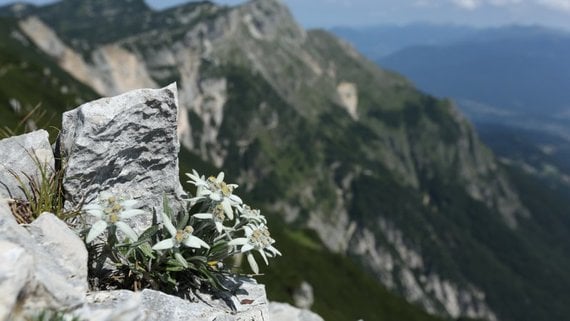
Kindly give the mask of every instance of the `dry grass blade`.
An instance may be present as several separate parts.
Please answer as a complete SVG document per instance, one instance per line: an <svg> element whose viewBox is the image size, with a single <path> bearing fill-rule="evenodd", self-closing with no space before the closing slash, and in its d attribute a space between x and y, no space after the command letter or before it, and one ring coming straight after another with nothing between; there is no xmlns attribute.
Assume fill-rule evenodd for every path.
<svg viewBox="0 0 570 321"><path fill-rule="evenodd" d="M21 200L11 199L8 201L12 213L16 220L18 224L30 224L33 220L33 216L28 202Z"/></svg>
<svg viewBox="0 0 570 321"><path fill-rule="evenodd" d="M63 169L55 169L48 163L42 160L33 152L28 151L28 155L32 158L37 168L37 172L33 175L29 173L17 173L11 170L9 172L17 181L20 189L25 196L26 200L14 200L20 204L25 204L29 211L30 215L23 215L19 211L16 219L20 222L28 223L34 220L43 212L51 212L64 221L76 215L76 212L65 212L63 206L63 188L62 184L63 174Z"/></svg>
<svg viewBox="0 0 570 321"><path fill-rule="evenodd" d="M24 114L20 115L21 117L20 121L13 127L11 128L7 126L0 128L0 138L6 138L14 136L35 130L38 128L37 124L49 124L53 119L54 115L48 118L47 117L47 111L41 109L41 103L39 103L29 111Z"/></svg>

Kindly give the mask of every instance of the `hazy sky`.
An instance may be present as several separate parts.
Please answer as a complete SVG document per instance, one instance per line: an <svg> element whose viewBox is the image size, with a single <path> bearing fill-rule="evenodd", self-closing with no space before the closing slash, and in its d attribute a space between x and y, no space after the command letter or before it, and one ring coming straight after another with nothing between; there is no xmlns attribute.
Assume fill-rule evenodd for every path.
<svg viewBox="0 0 570 321"><path fill-rule="evenodd" d="M392 23L403 24L420 21L477 25L480 26L510 24L540 24L563 27L570 29L570 0L282 0L288 5L298 21L307 27L327 27L340 25L359 26ZM161 8L178 4L187 1L179 0L146 0L150 5L156 8ZM242 0L218 0L214 2L234 5L245 1ZM31 0L27 2L38 3L54 2L46 0ZM8 0L0 0L1 5L12 2Z"/></svg>

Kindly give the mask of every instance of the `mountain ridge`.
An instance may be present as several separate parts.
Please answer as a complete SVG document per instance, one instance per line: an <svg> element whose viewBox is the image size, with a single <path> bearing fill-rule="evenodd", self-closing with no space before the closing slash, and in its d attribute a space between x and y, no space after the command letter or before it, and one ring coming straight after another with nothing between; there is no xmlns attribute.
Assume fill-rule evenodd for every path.
<svg viewBox="0 0 570 321"><path fill-rule="evenodd" d="M350 42L367 57L373 61L407 47L414 45L433 45L461 39L469 35L476 33L478 29L476 28L452 24L439 24L418 22L405 25L381 25L365 27L356 27L340 26L329 28L330 32Z"/></svg>
<svg viewBox="0 0 570 321"><path fill-rule="evenodd" d="M565 68L568 64L564 62L570 50L570 33L553 29L529 26L513 26L484 30L458 41L432 46L410 47L377 60L379 64L391 69L398 70L407 76L423 90L441 96L481 103L509 112L536 117L546 114L551 117L557 117L568 110L567 102L570 98L564 88L570 81L567 76L568 72Z"/></svg>

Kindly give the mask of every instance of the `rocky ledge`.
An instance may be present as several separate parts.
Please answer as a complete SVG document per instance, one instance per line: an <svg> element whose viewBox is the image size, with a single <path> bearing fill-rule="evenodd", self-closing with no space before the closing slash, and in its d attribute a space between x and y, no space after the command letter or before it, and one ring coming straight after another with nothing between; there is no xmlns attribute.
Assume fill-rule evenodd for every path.
<svg viewBox="0 0 570 321"><path fill-rule="evenodd" d="M264 286L249 278L236 278L231 281L240 283L239 290L221 299L208 293L196 293L194 300L187 300L157 291L147 289L137 292L127 290L91 291L88 284L88 254L84 243L68 225L51 213L43 213L30 224L18 224L14 214L14 200L24 200L24 193L15 175L31 180L40 180L39 167L55 170L54 152L50 145L47 132L40 131L0 140L0 279L0 321L17 320L29 320L43 311L60 311L87 321L182 320L226 321L233 320L323 320L312 312L277 303L268 304ZM64 170L63 185L66 196L65 208L72 209L93 201L98 193L110 192L117 196L137 199L149 208L160 208L165 194L174 205L186 197L179 182L178 163L179 144L176 135L178 106L176 84L158 90L146 89L137 90L115 97L90 102L64 114L62 128L55 153L61 157ZM142 226L152 224L151 217L145 217L136 223Z"/></svg>

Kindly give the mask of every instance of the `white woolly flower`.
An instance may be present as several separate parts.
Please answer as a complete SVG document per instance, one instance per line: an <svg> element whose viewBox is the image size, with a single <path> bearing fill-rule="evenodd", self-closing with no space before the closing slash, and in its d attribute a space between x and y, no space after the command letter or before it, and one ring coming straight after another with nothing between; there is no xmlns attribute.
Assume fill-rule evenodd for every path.
<svg viewBox="0 0 570 321"><path fill-rule="evenodd" d="M192 205L201 200L208 199L215 204L220 204L224 210L224 212L231 221L234 218L233 207L238 208L243 202L238 196L233 194L233 190L239 186L236 184L226 184L224 181L224 173L220 172L217 177L210 176L206 181L203 176L199 176L197 172L193 169L193 174L185 174L191 179L187 182L194 184L197 188L196 196L189 200Z"/></svg>
<svg viewBox="0 0 570 321"><path fill-rule="evenodd" d="M261 214L259 209L253 209L249 206L245 204L238 209L240 213L240 218L244 219L249 222L256 223L261 224L259 223L267 224L267 221L265 217Z"/></svg>
<svg viewBox="0 0 570 321"><path fill-rule="evenodd" d="M203 197L204 195L203 191L208 188L208 183L204 176L203 175L199 175L196 170L192 169L192 174L186 173L186 175L191 179L187 182L196 186L197 187L197 191L195 199L197 200L199 198Z"/></svg>
<svg viewBox="0 0 570 321"><path fill-rule="evenodd" d="M189 225L182 230L177 230L171 222L169 217L164 213L162 213L163 223L166 228L172 237L168 239L160 241L151 248L157 250L164 250L168 249L177 248L181 245L188 247L195 248L199 248L203 247L209 249L210 247L208 244L196 236L192 235L193 231L193 227Z"/></svg>
<svg viewBox="0 0 570 321"><path fill-rule="evenodd" d="M213 208L212 213L197 213L192 216L198 219L209 219L213 221L215 225L217 232L221 234L224 228L223 223L225 221L226 217L225 211L222 205L223 204L218 204Z"/></svg>
<svg viewBox="0 0 570 321"><path fill-rule="evenodd" d="M86 238L86 243L90 243L105 231L109 226L114 225L120 230L132 241L136 241L138 237L134 230L126 223L123 221L135 216L147 213L143 210L136 208L138 202L135 200L120 200L108 193L101 193L98 203L92 203L87 205L82 208L86 213L98 219L92 226Z"/></svg>
<svg viewBox="0 0 570 321"><path fill-rule="evenodd" d="M241 246L240 251L242 253L246 253L249 265L255 274L259 274L259 268L251 251L255 250L260 253L267 266L268 264L267 256L272 257L282 254L272 245L276 241L270 237L269 229L263 224L257 225L253 224L244 225L245 237L243 238L237 238L228 242L228 245L233 246Z"/></svg>

